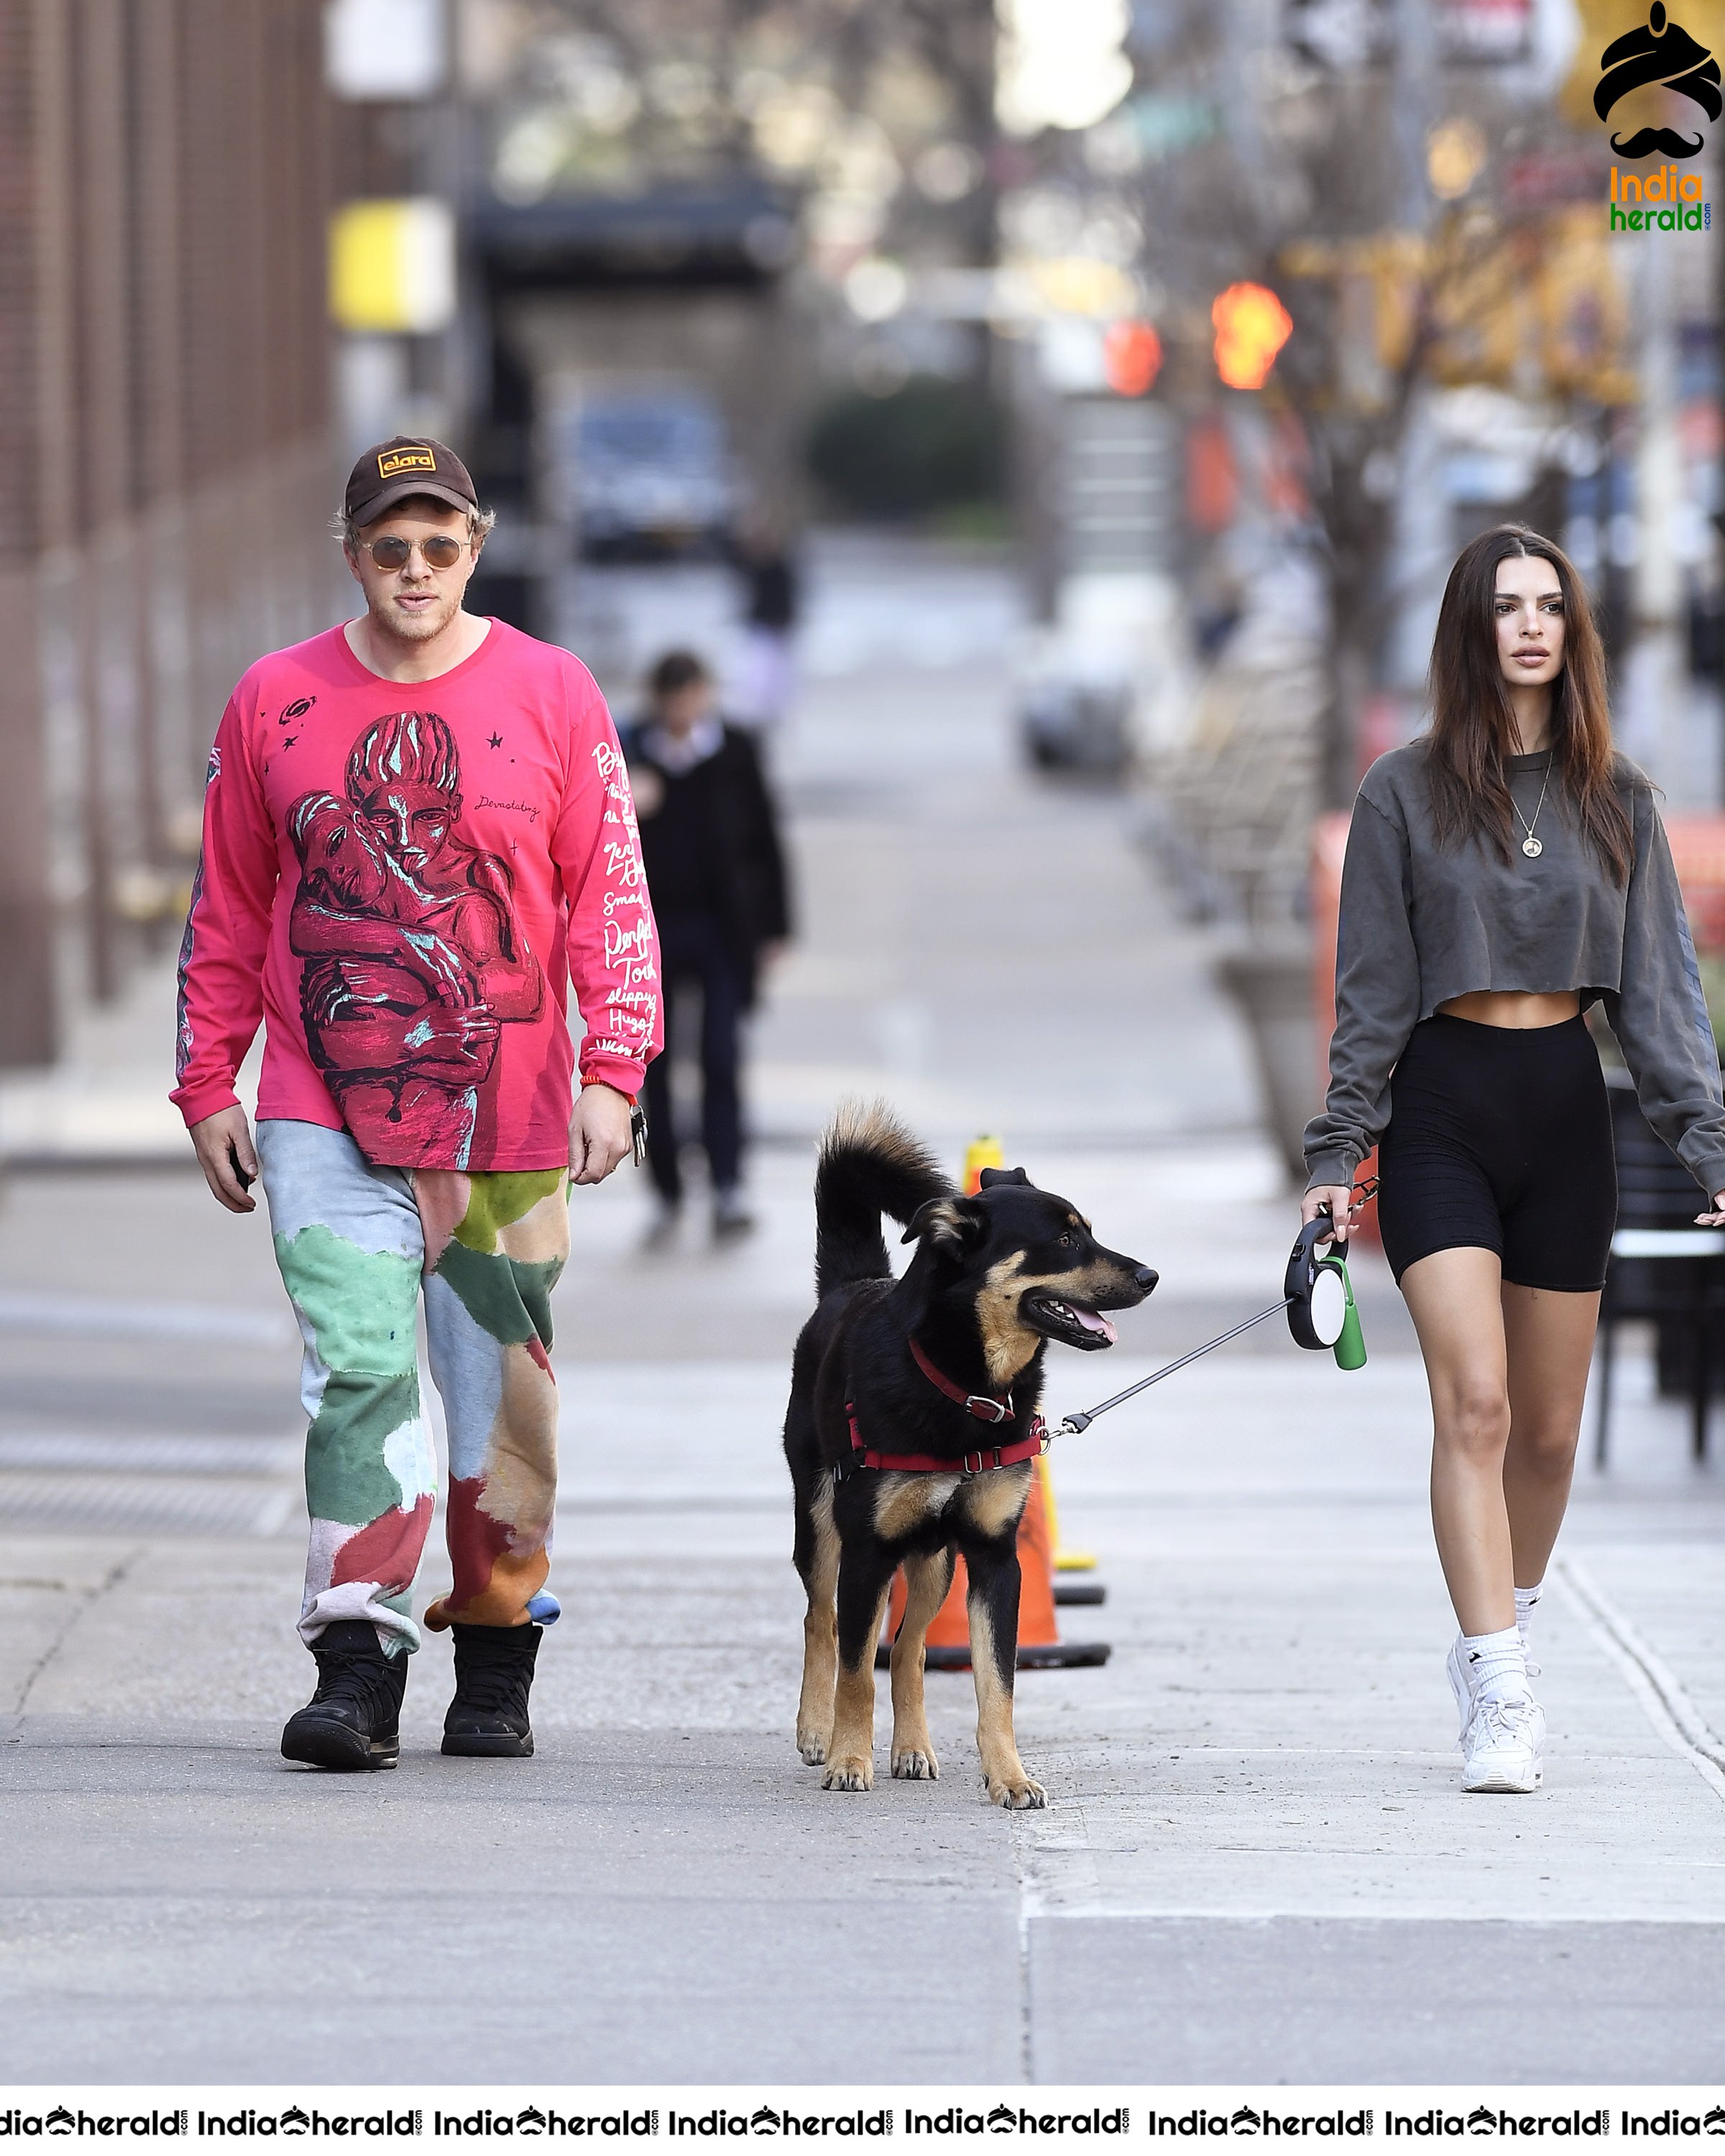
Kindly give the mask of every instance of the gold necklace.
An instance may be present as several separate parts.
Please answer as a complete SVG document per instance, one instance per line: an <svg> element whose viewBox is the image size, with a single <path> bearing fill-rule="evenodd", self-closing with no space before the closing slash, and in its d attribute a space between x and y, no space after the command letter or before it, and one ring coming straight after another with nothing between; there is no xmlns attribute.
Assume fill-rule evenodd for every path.
<svg viewBox="0 0 1725 2156"><path fill-rule="evenodd" d="M1551 765L1548 763L1539 799L1531 822L1522 816L1512 795L1512 806L1518 821L1522 824L1526 834L1521 848L1524 855L1530 859L1539 857L1543 852L1543 844L1534 834L1534 828L1539 819L1548 786Z"/></svg>

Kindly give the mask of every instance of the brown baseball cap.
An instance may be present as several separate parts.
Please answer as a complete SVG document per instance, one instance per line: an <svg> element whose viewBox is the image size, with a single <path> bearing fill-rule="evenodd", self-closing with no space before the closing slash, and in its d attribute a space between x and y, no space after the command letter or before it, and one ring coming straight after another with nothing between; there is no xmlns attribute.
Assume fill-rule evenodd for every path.
<svg viewBox="0 0 1725 2156"><path fill-rule="evenodd" d="M344 500L344 514L355 526L364 527L400 501L414 495L428 496L458 509L476 511L478 505L474 483L465 465L446 445L429 438L397 437L367 449L356 462L348 479Z"/></svg>

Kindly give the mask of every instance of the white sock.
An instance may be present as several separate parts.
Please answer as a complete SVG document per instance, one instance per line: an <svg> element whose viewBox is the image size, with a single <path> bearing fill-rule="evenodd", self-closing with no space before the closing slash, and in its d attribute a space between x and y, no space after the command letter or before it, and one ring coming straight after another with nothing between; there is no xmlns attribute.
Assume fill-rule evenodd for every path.
<svg viewBox="0 0 1725 2156"><path fill-rule="evenodd" d="M1475 1698L1516 1697L1527 1692L1527 1651L1519 1630L1513 1626L1499 1632L1481 1635L1462 1635L1462 1658Z"/></svg>
<svg viewBox="0 0 1725 2156"><path fill-rule="evenodd" d="M1530 1588L1515 1587L1514 1593L1517 1629L1526 1648L1532 1615L1542 1597L1543 1581Z"/></svg>

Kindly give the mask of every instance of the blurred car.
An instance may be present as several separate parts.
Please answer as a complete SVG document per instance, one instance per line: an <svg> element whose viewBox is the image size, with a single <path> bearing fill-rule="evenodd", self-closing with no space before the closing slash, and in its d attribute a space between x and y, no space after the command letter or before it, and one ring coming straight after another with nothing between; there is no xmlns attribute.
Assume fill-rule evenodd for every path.
<svg viewBox="0 0 1725 2156"><path fill-rule="evenodd" d="M1189 634L1184 599L1169 572L1142 566L1069 568L1057 583L1052 619L1029 632L1016 657L1014 709L1023 752L1037 769L1117 781L1158 744L1180 737L1191 696L1184 670Z"/></svg>
<svg viewBox="0 0 1725 2156"><path fill-rule="evenodd" d="M595 392L583 398L572 415L569 455L578 547L588 558L639 558L721 550L728 542L739 497L719 409L712 399L696 391L655 389Z"/></svg>
<svg viewBox="0 0 1725 2156"><path fill-rule="evenodd" d="M1020 691L1018 716L1026 754L1034 767L1047 772L1064 771L1112 777L1122 773L1131 758L1132 694L1128 683L1045 678L1027 684Z"/></svg>

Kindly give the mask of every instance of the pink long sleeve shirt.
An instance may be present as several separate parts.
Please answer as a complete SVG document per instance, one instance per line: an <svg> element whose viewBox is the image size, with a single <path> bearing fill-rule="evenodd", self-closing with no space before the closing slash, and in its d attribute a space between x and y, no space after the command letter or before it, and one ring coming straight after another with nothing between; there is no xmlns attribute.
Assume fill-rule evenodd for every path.
<svg viewBox="0 0 1725 2156"><path fill-rule="evenodd" d="M633 1096L662 1040L658 949L626 773L608 709L592 677L576 658L494 620L480 649L451 671L420 684L391 684L360 664L339 627L258 661L240 680L223 715L211 755L200 864L181 954L176 1102L189 1126L235 1102L235 1076L263 1019L266 1034L257 1115L347 1129L369 1159L382 1164L484 1171L542 1169L566 1163L576 1055L566 1013L570 981L585 1025L579 1073Z"/></svg>

